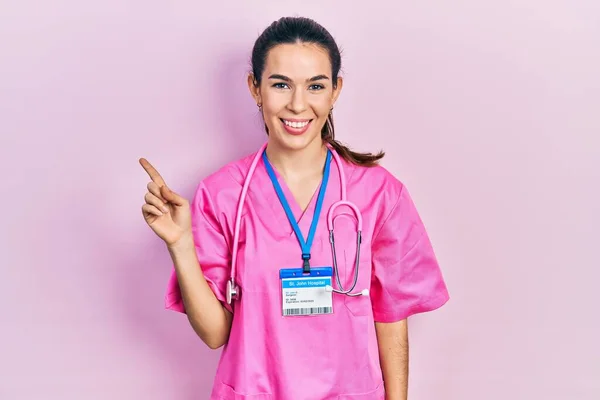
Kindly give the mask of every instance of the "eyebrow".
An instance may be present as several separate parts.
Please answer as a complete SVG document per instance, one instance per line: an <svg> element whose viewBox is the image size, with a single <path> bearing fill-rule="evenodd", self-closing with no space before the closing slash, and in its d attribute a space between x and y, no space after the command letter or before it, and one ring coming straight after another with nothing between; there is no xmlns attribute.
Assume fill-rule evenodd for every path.
<svg viewBox="0 0 600 400"><path fill-rule="evenodd" d="M277 79L282 80L287 82L291 82L290 78L284 75L278 74L273 74L269 76L269 79ZM311 78L307 81L312 82L322 80L329 80L328 76L321 74L323 75L318 75Z"/></svg>

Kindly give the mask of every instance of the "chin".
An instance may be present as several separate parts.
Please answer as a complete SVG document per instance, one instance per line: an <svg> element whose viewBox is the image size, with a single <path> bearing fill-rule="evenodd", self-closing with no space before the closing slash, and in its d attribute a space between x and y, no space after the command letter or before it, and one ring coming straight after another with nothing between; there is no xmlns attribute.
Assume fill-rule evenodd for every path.
<svg viewBox="0 0 600 400"><path fill-rule="evenodd" d="M320 140L320 135L309 134L308 132L302 135L291 135L286 132L279 132L272 138L276 141L278 146L288 150L303 150L311 144L316 140Z"/></svg>

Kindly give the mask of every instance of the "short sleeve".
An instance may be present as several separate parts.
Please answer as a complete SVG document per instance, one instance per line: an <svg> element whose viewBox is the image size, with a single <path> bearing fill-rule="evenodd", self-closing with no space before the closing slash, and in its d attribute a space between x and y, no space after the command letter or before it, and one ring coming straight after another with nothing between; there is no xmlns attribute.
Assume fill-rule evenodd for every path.
<svg viewBox="0 0 600 400"><path fill-rule="evenodd" d="M230 264L230 252L211 197L205 185L200 183L191 204L192 231L197 257L204 276L209 286L219 301L230 311L232 310L225 297L227 282L229 278ZM173 268L167 287L165 302L165 307L170 310L186 313L176 273Z"/></svg>
<svg viewBox="0 0 600 400"><path fill-rule="evenodd" d="M405 186L402 186L396 202L373 239L372 248L373 271L371 285L371 296L374 318L378 322L396 322L415 314L434 310L445 304L450 297L430 241L423 223Z"/></svg>

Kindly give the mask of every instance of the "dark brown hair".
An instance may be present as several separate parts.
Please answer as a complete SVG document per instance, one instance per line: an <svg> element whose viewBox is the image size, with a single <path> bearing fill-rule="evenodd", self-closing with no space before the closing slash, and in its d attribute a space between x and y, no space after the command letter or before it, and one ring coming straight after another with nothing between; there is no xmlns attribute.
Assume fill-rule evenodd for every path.
<svg viewBox="0 0 600 400"><path fill-rule="evenodd" d="M309 43L319 45L328 52L332 68L332 81L335 89L341 65L341 56L338 46L329 32L323 27L313 20L305 17L284 17L274 22L262 32L254 44L251 61L255 85L259 86L264 69L268 53L272 48L280 44ZM382 150L378 154L356 152L335 139L333 116L331 110L321 132L321 137L333 147L343 159L356 165L369 166L376 165L385 154Z"/></svg>

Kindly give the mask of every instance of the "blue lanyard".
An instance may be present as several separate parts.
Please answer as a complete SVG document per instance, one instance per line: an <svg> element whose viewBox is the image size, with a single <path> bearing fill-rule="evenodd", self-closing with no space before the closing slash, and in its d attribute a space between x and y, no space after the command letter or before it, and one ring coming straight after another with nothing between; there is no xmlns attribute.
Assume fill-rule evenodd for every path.
<svg viewBox="0 0 600 400"><path fill-rule="evenodd" d="M262 156L266 169L280 201L299 242L302 250L303 268L304 273L310 273L310 265L309 261L311 256L310 252L314 238L315 233L322 207L325 193L330 173L331 155L331 151L328 149L322 181L314 213L306 243L289 205L289 204L277 179L274 171L264 151Z"/></svg>

